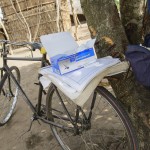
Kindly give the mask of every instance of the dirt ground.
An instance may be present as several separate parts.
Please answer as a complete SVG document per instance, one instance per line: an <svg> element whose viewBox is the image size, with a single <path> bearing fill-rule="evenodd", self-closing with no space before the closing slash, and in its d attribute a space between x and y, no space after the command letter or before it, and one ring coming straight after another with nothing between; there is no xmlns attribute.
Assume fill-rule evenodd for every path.
<svg viewBox="0 0 150 150"><path fill-rule="evenodd" d="M22 96L20 95L19 94L19 99L13 116L9 122L4 126L0 128L0 150L42 150L40 149L46 150L50 150L54 149L54 145L57 144L50 130L49 126L41 122L40 121L40 125L36 120L33 124L32 128L29 132L25 133L29 128L31 120L32 114L31 110L30 109L23 100ZM18 66L20 70L21 74L21 84L23 88L33 103L36 104L37 100L38 92L38 86L33 83L37 82L37 73L40 66L40 64L39 63L15 61L8 62L11 66L14 65ZM84 24L79 30L79 39L81 44L84 40L89 38L89 34L88 31L86 24ZM26 57L30 57L30 52L27 52L23 50L16 50L13 56L17 57L21 56ZM35 52L34 55L36 56L40 56L39 52ZM2 61L0 57L0 66L2 65ZM43 97L43 105L45 102L45 97Z"/></svg>
<svg viewBox="0 0 150 150"><path fill-rule="evenodd" d="M36 120L33 124L31 131L27 133L25 133L29 128L31 120L30 119L32 116L32 112L23 100L23 99L20 94L18 99L18 103L13 116L9 122L4 126L0 128L0 150L31 150L29 149L38 150L42 150L40 149L48 150L53 149L53 144L52 146L51 141L53 138L52 134L51 134L49 126L44 124L41 121L41 126ZM26 66L20 68L21 74L21 84L23 88L33 103L36 104L38 91L38 86L34 85L34 82L37 82L36 77L37 79L37 73L39 66L38 62L37 63ZM43 105L45 102L45 97L43 97Z"/></svg>

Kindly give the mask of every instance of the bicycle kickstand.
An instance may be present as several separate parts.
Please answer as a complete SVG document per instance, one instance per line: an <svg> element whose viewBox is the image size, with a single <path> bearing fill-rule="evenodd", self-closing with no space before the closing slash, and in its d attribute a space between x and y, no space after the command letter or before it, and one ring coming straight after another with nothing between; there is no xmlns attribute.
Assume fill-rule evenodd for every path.
<svg viewBox="0 0 150 150"><path fill-rule="evenodd" d="M30 124L29 129L20 136L21 137L30 131L32 127L33 123L33 122L37 120L40 125L41 125L39 121L39 119L38 121L35 115L34 114L31 118L31 120Z"/></svg>

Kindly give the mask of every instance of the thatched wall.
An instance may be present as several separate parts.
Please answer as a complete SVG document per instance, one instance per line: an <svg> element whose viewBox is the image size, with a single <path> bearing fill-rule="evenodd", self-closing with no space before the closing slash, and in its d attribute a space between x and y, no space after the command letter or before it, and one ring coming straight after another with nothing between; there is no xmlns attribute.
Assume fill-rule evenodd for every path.
<svg viewBox="0 0 150 150"><path fill-rule="evenodd" d="M20 11L21 8L22 11L25 11L31 9L32 9L39 6L40 5L45 5L53 3L55 0L1 0L1 5L4 11L5 15L11 15L15 13L14 11L14 7L13 9L14 6L17 12L21 12ZM18 8L20 7L20 9ZM12 5L13 4L13 7Z"/></svg>
<svg viewBox="0 0 150 150"><path fill-rule="evenodd" d="M10 37L10 40L17 41L24 41L29 40L31 35L32 41L38 40L41 35L51 33L58 32L57 19L57 13L56 0L5 0L0 0L2 9L4 13L4 18L8 19L5 23L5 26ZM68 30L71 26L70 21L70 17L68 11L68 5L67 0L62 0L60 15L59 20L59 25L60 31Z"/></svg>

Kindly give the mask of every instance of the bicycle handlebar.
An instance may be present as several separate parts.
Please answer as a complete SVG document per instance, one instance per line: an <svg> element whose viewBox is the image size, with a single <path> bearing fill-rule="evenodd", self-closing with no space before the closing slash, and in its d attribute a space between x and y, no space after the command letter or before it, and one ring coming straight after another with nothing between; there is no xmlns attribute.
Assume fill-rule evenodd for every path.
<svg viewBox="0 0 150 150"><path fill-rule="evenodd" d="M0 40L0 43L8 44L12 45L21 46L27 46L27 45L31 46L33 51L36 51L34 50L38 49L40 50L42 47L41 43L35 42L14 42L7 40Z"/></svg>

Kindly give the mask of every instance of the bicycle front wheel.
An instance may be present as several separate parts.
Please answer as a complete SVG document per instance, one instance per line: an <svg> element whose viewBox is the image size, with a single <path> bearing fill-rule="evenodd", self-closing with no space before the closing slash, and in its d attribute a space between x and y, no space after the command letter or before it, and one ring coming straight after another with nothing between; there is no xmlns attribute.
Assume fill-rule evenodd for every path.
<svg viewBox="0 0 150 150"><path fill-rule="evenodd" d="M13 81L8 73L5 73L0 83L0 126L2 126L6 123L8 122L12 115L16 105L18 96L18 92L19 92L17 87ZM10 68L10 70L14 76L16 80L20 83L20 73L18 68L14 66Z"/></svg>
<svg viewBox="0 0 150 150"><path fill-rule="evenodd" d="M58 128L52 125L50 125L53 133L61 147L66 150L124 150L137 150L138 146L137 139L129 118L125 111L120 107L120 103L116 99L110 92L103 87L97 87L96 89L84 106L79 114L77 125L79 130L78 134L75 134L66 129L66 128L70 128L75 129L71 122L69 120L65 112L64 108L59 100L59 96L54 88L50 87L47 97L47 118L55 123L60 125L65 128ZM72 120L76 120L75 117L77 113L77 108L75 104L60 91L59 93L68 111L71 116ZM57 146L55 149L59 149Z"/></svg>

